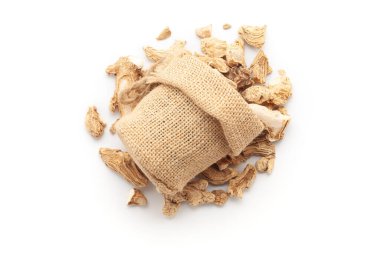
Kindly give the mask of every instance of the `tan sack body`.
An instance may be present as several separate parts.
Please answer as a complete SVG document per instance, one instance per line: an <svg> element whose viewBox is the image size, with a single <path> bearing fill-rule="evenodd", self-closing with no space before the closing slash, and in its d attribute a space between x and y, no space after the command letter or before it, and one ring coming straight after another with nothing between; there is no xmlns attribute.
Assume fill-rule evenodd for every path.
<svg viewBox="0 0 380 253"><path fill-rule="evenodd" d="M218 72L189 54L181 57L175 57L164 67L149 76L149 83L158 85L139 102L132 112L121 119L116 126L117 132L135 162L161 193L172 195L181 190L191 179L217 161L228 154L237 155L263 130L263 125L252 111L238 92L231 86L230 81Z"/></svg>

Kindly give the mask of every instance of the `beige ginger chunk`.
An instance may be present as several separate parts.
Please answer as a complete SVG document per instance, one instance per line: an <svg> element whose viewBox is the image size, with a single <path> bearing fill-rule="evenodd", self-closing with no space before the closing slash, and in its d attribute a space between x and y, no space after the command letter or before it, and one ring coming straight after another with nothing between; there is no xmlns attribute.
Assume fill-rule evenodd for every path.
<svg viewBox="0 0 380 253"><path fill-rule="evenodd" d="M196 29L196 35L200 38L202 39L211 37L212 31L212 25L210 24L211 25L207 25L207 26Z"/></svg>
<svg viewBox="0 0 380 253"><path fill-rule="evenodd" d="M274 155L275 153L275 145L267 139L265 135L256 138L242 151L242 155L247 158L248 158L255 155L256 156L264 156Z"/></svg>
<svg viewBox="0 0 380 253"><path fill-rule="evenodd" d="M248 88L241 93L244 99L249 103L262 104L273 107L277 106L283 106L287 102L289 98L292 94L292 88L291 84L290 79L286 76L285 71L281 70L279 72L280 76L276 78L273 82L268 85L256 85ZM284 111L284 108L280 109Z"/></svg>
<svg viewBox="0 0 380 253"><path fill-rule="evenodd" d="M197 53L195 53L195 56L200 60L212 67L216 69L220 72L222 73L226 73L229 71L229 67L227 66L226 62L223 58L211 57L206 55L202 55Z"/></svg>
<svg viewBox="0 0 380 253"><path fill-rule="evenodd" d="M215 195L215 199L214 204L220 206L224 205L227 201L229 197L227 192L226 192L223 190L214 190L211 192Z"/></svg>
<svg viewBox="0 0 380 253"><path fill-rule="evenodd" d="M85 122L86 128L89 133L94 137L98 138L98 137L102 136L103 133L106 126L106 123L101 119L96 107L94 106L90 107L89 108L86 115Z"/></svg>
<svg viewBox="0 0 380 253"><path fill-rule="evenodd" d="M170 37L171 35L171 31L169 27L165 27L161 32L156 38L156 40L164 40Z"/></svg>
<svg viewBox="0 0 380 253"><path fill-rule="evenodd" d="M142 66L143 67L142 61L132 57L120 57L114 64L107 67L106 73L112 75L116 75L116 85L114 93L110 103L110 109L113 113L117 110L119 110L122 116L129 110L125 105L123 106L120 102L119 96L123 90L131 88L132 84L143 76Z"/></svg>
<svg viewBox="0 0 380 253"><path fill-rule="evenodd" d="M245 168L241 174L240 174L235 178L229 181L228 190L227 190L230 195L231 196L239 198L242 198L243 192L245 189L249 188L252 183L256 177L256 170L254 166L250 164L248 164Z"/></svg>
<svg viewBox="0 0 380 253"><path fill-rule="evenodd" d="M129 193L128 201L128 205L139 206L143 206L147 205L147 199L143 193L139 190L134 188L132 188Z"/></svg>
<svg viewBox="0 0 380 253"><path fill-rule="evenodd" d="M255 83L259 83L261 84L265 83L267 75L269 75L272 71L271 67L269 65L268 60L266 56L263 51L263 50L260 49L250 67L252 71L253 75L253 79Z"/></svg>
<svg viewBox="0 0 380 253"><path fill-rule="evenodd" d="M223 170L220 170L215 168L211 166L201 173L201 176L207 180L210 184L215 185L222 185L226 183L233 178L235 178L236 177L238 173L236 169L231 168L227 168Z"/></svg>
<svg viewBox="0 0 380 253"><path fill-rule="evenodd" d="M223 29L226 30L227 30L231 28L231 25L227 23L226 22L223 26Z"/></svg>
<svg viewBox="0 0 380 253"><path fill-rule="evenodd" d="M229 79L236 83L238 91L242 91L251 86L254 84L252 76L253 76L252 71L249 69L245 67L241 66L234 66L236 67L231 67L229 71L225 76Z"/></svg>
<svg viewBox="0 0 380 253"><path fill-rule="evenodd" d="M211 38L205 38L201 40L201 51L207 55L211 57L224 57L226 54L227 49L227 45L226 41L220 40L213 37L209 37Z"/></svg>
<svg viewBox="0 0 380 253"><path fill-rule="evenodd" d="M170 54L183 50L184 50L186 43L186 41L177 40L166 50L159 50L149 46L144 47L143 49L146 56L149 60L153 62L157 62L161 60Z"/></svg>
<svg viewBox="0 0 380 253"><path fill-rule="evenodd" d="M216 166L217 166L219 170L223 170L227 168L228 168L228 167L231 163L232 162L228 159L226 158L228 157L225 157L216 162Z"/></svg>
<svg viewBox="0 0 380 253"><path fill-rule="evenodd" d="M261 48L265 42L265 40L266 26L258 27L260 26L241 26L239 30L239 35L243 38L246 43L252 46L257 48Z"/></svg>
<svg viewBox="0 0 380 253"><path fill-rule="evenodd" d="M263 173L265 172L269 174L271 173L274 167L275 158L274 155L268 155L270 156L262 157L256 161L255 166L258 172Z"/></svg>
<svg viewBox="0 0 380 253"><path fill-rule="evenodd" d="M111 169L117 172L125 179L136 187L143 187L147 186L148 182L149 182L146 176L142 173L138 167L127 152L124 152L118 149L102 148L99 151L101 157L105 164Z"/></svg>
<svg viewBox="0 0 380 253"><path fill-rule="evenodd" d="M172 200L166 196L164 196L164 205L162 209L162 213L166 216L169 217L173 217L177 212L181 204L181 202L176 202Z"/></svg>
<svg viewBox="0 0 380 253"><path fill-rule="evenodd" d="M271 141L276 141L282 139L284 135L284 131L289 122L291 118L289 115L283 114L279 111L275 110L271 110L264 106L256 104L249 104L249 106L256 115L262 122L265 126L268 132L268 134L267 138Z"/></svg>
<svg viewBox="0 0 380 253"><path fill-rule="evenodd" d="M242 39L240 38L234 42L231 44L230 44L227 46L226 57L227 64L230 66L235 66L242 65L244 68L246 65L245 61L244 48L244 43Z"/></svg>

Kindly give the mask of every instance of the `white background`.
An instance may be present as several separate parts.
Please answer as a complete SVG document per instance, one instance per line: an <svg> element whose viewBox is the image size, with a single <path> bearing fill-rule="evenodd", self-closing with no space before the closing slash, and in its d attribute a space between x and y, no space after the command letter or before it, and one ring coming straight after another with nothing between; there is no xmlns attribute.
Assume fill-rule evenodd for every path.
<svg viewBox="0 0 380 253"><path fill-rule="evenodd" d="M380 215L379 116L379 10L374 1L267 1L260 1L107 1L101 2L59 1L0 1L0 252L197 252L207 250L215 252L336 252L380 252ZM152 187L145 190L150 204L144 208L125 206L130 184L105 167L98 155L99 147L122 147L121 142L107 131L98 142L85 132L84 117L88 106L95 104L110 126L116 116L108 112L108 104L114 88L114 79L105 75L104 68L126 54L143 57L142 46L149 45L165 48L175 39L186 39L190 50L199 50L199 41L194 34L194 29L210 23L214 25L215 36L232 41L236 38L238 25L268 25L265 49L274 71L284 67L293 82L294 95L287 106L293 119L282 142L277 147L276 167L272 175L259 175L242 200L231 200L223 208L208 206L193 208L184 205L174 219L168 219L161 215L162 200ZM170 26L173 32L170 40L157 43L154 38L166 24ZM223 31L221 25L226 22L232 23L232 30ZM256 51L247 48L249 65Z"/></svg>

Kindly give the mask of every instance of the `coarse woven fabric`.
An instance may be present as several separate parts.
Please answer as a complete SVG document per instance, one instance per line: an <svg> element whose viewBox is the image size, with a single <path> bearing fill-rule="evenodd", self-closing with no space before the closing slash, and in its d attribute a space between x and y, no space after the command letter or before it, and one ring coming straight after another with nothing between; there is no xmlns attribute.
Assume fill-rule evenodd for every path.
<svg viewBox="0 0 380 253"><path fill-rule="evenodd" d="M149 82L159 85L143 98L132 112L121 119L116 126L117 132L132 157L149 179L155 184L158 191L162 193L172 195L181 190L191 179L217 161L228 154L237 155L263 130L264 126L252 111L238 92L232 87L227 79L218 72L189 54L181 57L174 57L162 70L149 76Z"/></svg>

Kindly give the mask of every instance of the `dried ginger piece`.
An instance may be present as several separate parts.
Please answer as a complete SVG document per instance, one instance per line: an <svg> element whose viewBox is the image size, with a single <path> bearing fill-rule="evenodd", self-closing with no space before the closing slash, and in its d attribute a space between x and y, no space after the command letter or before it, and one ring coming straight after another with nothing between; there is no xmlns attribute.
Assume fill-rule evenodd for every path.
<svg viewBox="0 0 380 253"><path fill-rule="evenodd" d="M231 44L230 44L227 46L226 57L227 64L232 67L232 66L236 66L241 65L244 67L246 66L245 60L244 49L244 43L242 39L240 38L234 42Z"/></svg>
<svg viewBox="0 0 380 253"><path fill-rule="evenodd" d="M171 35L171 31L169 27L165 27L161 32L156 38L156 40L164 40L170 37Z"/></svg>
<svg viewBox="0 0 380 253"><path fill-rule="evenodd" d="M268 137L267 135L268 140L272 142L277 141L283 138L284 134L284 131L289 122L291 118L289 115L283 114L279 111L275 110L271 110L264 106L256 104L249 104L249 106L252 110L262 122L265 126L267 131L268 131Z"/></svg>
<svg viewBox="0 0 380 253"><path fill-rule="evenodd" d="M261 84L265 83L267 75L269 75L272 71L271 67L269 65L268 60L266 56L263 51L263 50L260 49L250 67L252 71L253 75L253 79L255 83L259 83Z"/></svg>
<svg viewBox="0 0 380 253"><path fill-rule="evenodd" d="M181 204L181 202L175 202L173 201L169 198L165 196L164 197L164 205L162 209L162 212L165 216L170 217L174 216L177 212Z"/></svg>
<svg viewBox="0 0 380 253"><path fill-rule="evenodd" d="M228 159L226 158L228 157L225 157L221 159L215 163L219 170L223 170L227 168L228 168L228 167L231 163L232 162Z"/></svg>
<svg viewBox="0 0 380 253"><path fill-rule="evenodd" d="M184 50L186 43L186 41L177 40L166 50L159 50L149 46L144 47L143 49L146 56L149 60L153 62L157 62L168 56L168 55L181 50Z"/></svg>
<svg viewBox="0 0 380 253"><path fill-rule="evenodd" d="M212 31L212 26L210 23L210 25L196 29L196 35L200 38L202 39L211 37Z"/></svg>
<svg viewBox="0 0 380 253"><path fill-rule="evenodd" d="M248 164L245 168L241 174L240 174L235 178L229 181L228 190L227 190L230 196L236 197L238 198L242 198L243 192L245 189L249 188L252 183L256 177L256 169L252 164Z"/></svg>
<svg viewBox="0 0 380 253"><path fill-rule="evenodd" d="M269 174L271 173L274 167L275 157L274 155L267 155L269 156L262 157L256 161L255 166L258 172L263 173L265 172Z"/></svg>
<svg viewBox="0 0 380 253"><path fill-rule="evenodd" d="M211 57L206 55L202 55L197 53L195 53L195 56L200 60L212 67L216 69L221 73L226 73L229 71L229 67L227 66L226 62L223 58Z"/></svg>
<svg viewBox="0 0 380 253"><path fill-rule="evenodd" d="M224 205L227 201L229 197L228 193L223 190L214 190L211 192L215 195L215 199L214 204L220 206Z"/></svg>
<svg viewBox="0 0 380 253"><path fill-rule="evenodd" d="M255 138L242 152L243 156L247 158L248 158L254 155L257 156L264 156L274 155L275 153L275 145L267 139L265 135Z"/></svg>
<svg viewBox="0 0 380 253"><path fill-rule="evenodd" d="M139 190L134 188L132 188L129 193L128 201L128 205L140 206L144 206L147 205L147 199L143 193Z"/></svg>
<svg viewBox="0 0 380 253"><path fill-rule="evenodd" d="M256 85L248 88L241 93L243 97L248 103L263 104L269 107L273 108L285 105L289 98L292 94L292 88L290 80L286 75L285 71L281 70L279 72L280 76L276 78L273 82L268 85ZM280 109L284 111L284 108Z"/></svg>
<svg viewBox="0 0 380 253"><path fill-rule="evenodd" d="M144 175L135 163L127 152L124 152L118 149L100 148L99 152L104 163L111 169L119 173L125 179L136 187L146 187L149 181L148 178Z"/></svg>
<svg viewBox="0 0 380 253"><path fill-rule="evenodd" d="M86 128L90 134L92 136L97 138L101 136L104 132L105 126L106 128L106 123L101 119L96 107L94 106L90 107L89 108L86 115L85 122Z"/></svg>
<svg viewBox="0 0 380 253"><path fill-rule="evenodd" d="M232 168L227 168L223 170L220 170L215 168L211 166L201 173L201 177L205 178L210 184L215 185L222 185L226 183L233 178L235 178L238 174L237 170Z"/></svg>
<svg viewBox="0 0 380 253"><path fill-rule="evenodd" d="M122 105L119 100L119 96L124 89L129 89L135 81L139 80L143 75L142 67L143 67L142 61L132 57L120 57L115 63L107 67L106 73L112 75L116 75L116 85L114 93L110 103L110 109L113 113L114 111L119 110L122 116L128 111L127 107Z"/></svg>
<svg viewBox="0 0 380 253"><path fill-rule="evenodd" d="M261 27L257 26L241 26L238 32L241 37L243 38L246 43L252 46L257 48L261 48L265 42L266 25L265 27L265 25Z"/></svg>
<svg viewBox="0 0 380 253"><path fill-rule="evenodd" d="M225 76L226 77L237 84L237 90L241 92L243 91L254 84L252 76L253 76L252 71L249 69L245 67L241 66L234 66L236 67L231 67L229 71Z"/></svg>
<svg viewBox="0 0 380 253"><path fill-rule="evenodd" d="M223 29L226 30L230 29L231 27L231 25L227 23L223 25Z"/></svg>
<svg viewBox="0 0 380 253"><path fill-rule="evenodd" d="M226 41L220 40L216 38L212 37L208 38L205 38L201 40L201 51L207 55L211 57L218 57L220 58L225 56L226 54L227 49L227 45Z"/></svg>

